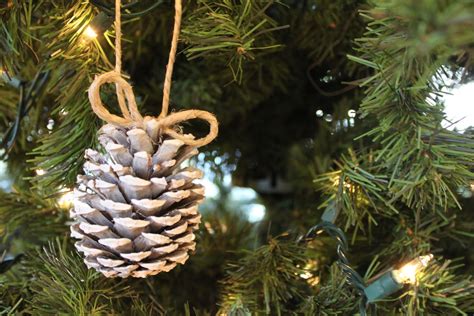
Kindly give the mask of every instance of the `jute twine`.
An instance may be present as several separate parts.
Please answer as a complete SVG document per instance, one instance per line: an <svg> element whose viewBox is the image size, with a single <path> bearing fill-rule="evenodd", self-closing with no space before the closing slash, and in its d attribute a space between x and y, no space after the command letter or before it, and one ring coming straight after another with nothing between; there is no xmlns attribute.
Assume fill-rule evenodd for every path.
<svg viewBox="0 0 474 316"><path fill-rule="evenodd" d="M182 141L186 144L198 147L203 146L211 142L218 135L218 122L215 116L207 111L197 110L189 110L177 112L168 115L169 102L173 68L176 56L178 41L180 30L182 11L182 5L181 0L175 0L175 14L172 40L168 63L164 82L162 108L160 115L157 117L144 117L139 113L132 87L121 75L121 58L122 54L121 47L121 0L115 0L115 28L116 32L115 49L115 53L116 65L114 70L95 77L88 91L89 99L93 110L99 118L109 123L120 126L127 127L136 127L145 128L146 122L150 120L157 120L161 134L166 134ZM176 124L193 119L200 119L208 122L210 126L210 131L205 137L198 139L190 139L177 131ZM105 108L100 98L100 87L106 83L115 83L118 101L123 117L112 114Z"/></svg>

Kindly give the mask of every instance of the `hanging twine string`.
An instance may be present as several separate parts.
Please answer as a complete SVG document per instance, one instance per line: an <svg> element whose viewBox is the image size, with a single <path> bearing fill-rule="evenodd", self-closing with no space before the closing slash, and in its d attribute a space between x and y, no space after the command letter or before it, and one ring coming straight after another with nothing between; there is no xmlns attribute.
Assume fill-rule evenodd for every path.
<svg viewBox="0 0 474 316"><path fill-rule="evenodd" d="M97 116L109 123L125 127L136 127L145 128L148 121L153 120L157 121L160 130L162 134L166 134L182 141L186 144L198 147L203 146L209 143L217 136L218 130L218 123L216 117L212 114L206 111L196 110L189 110L177 112L168 115L169 102L173 68L176 56L178 41L180 30L182 11L182 7L181 0L175 0L175 16L171 47L169 57L164 83L162 109L158 117L144 117L139 113L132 87L121 75L121 11L121 0L116 0L115 9L115 28L116 32L115 49L116 63L114 71L109 72L96 76L88 91L89 99L93 110ZM193 119L200 119L208 122L210 126L210 131L205 137L195 140L189 138L177 131L176 126L178 124ZM100 98L100 87L106 83L115 83L118 101L123 117L112 114L105 108Z"/></svg>
<svg viewBox="0 0 474 316"><path fill-rule="evenodd" d="M171 84L172 78L173 69L176 56L178 40L180 31L181 24L182 10L181 0L175 0L175 15L174 22L172 39L169 57L166 71L163 92L162 110L159 117L161 118L166 116L168 112L170 95Z"/></svg>
<svg viewBox="0 0 474 316"><path fill-rule="evenodd" d="M116 32L115 43L115 70L120 76L121 72L122 62L121 39L122 35L121 30L121 0L115 0L115 28ZM122 90L119 84L116 84L116 90L119 106L125 118L131 119L130 114L128 110L125 102L125 98Z"/></svg>

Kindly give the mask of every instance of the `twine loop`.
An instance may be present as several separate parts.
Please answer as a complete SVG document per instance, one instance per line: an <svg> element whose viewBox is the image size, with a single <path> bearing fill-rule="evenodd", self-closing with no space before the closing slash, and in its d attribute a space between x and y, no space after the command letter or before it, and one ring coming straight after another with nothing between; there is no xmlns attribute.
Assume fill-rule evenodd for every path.
<svg viewBox="0 0 474 316"><path fill-rule="evenodd" d="M198 147L203 146L211 142L218 135L218 122L215 116L209 112L200 110L187 110L173 113L168 115L169 98L171 85L173 66L175 60L179 35L182 11L181 0L175 0L175 18L171 48L166 72L163 93L162 111L158 117L143 117L138 110L132 87L121 75L121 51L120 0L116 0L115 11L115 22L116 36L115 49L116 61L115 70L96 76L88 90L88 94L92 109L98 117L107 122L116 125L126 127L138 127L146 129L146 122L152 119L156 121L161 134L166 134L172 137L180 140L189 145ZM205 121L209 124L210 128L209 132L206 136L199 139L192 139L180 133L175 128L178 124L193 119L199 119ZM118 103L123 116L111 114L104 106L100 97L100 89L102 85L108 83L115 83Z"/></svg>

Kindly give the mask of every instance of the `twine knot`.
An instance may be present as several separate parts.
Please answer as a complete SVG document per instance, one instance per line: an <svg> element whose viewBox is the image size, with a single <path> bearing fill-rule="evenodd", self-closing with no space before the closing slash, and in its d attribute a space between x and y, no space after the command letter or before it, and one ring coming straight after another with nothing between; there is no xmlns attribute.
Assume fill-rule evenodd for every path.
<svg viewBox="0 0 474 316"><path fill-rule="evenodd" d="M139 127L146 130L146 124L151 121L158 126L161 134L166 134L182 141L186 144L198 147L203 146L211 142L218 135L218 122L215 116L209 112L200 110L187 110L173 113L168 115L169 100L173 67L175 61L181 21L182 9L181 0L175 0L175 17L171 48L164 82L162 111L158 117L143 117L138 110L132 87L121 75L121 49L120 0L116 0L115 17L116 40L115 45L116 65L115 70L96 76L89 89L88 94L92 109L99 118L109 123L125 127ZM192 139L176 131L175 127L177 124L194 119L200 119L209 123L210 127L209 133L205 137L198 139ZM123 117L112 114L104 107L100 97L100 87L106 83L115 83L118 101Z"/></svg>
<svg viewBox="0 0 474 316"><path fill-rule="evenodd" d="M133 90L131 86L117 71L112 71L96 76L88 91L89 99L93 110L99 118L109 123L125 127L139 127L146 130L146 121L155 120L162 134L166 134L172 137L180 140L189 145L198 147L203 146L209 143L217 136L218 130L218 122L215 116L209 112L200 110L188 110L176 112L169 115L161 115L157 117L143 117L138 110ZM104 106L100 98L100 87L106 83L115 83L117 90L122 92L126 101L126 105L120 106L123 117L110 113ZM210 127L210 131L205 137L194 140L178 132L174 127L178 124L193 119L200 119L209 123Z"/></svg>

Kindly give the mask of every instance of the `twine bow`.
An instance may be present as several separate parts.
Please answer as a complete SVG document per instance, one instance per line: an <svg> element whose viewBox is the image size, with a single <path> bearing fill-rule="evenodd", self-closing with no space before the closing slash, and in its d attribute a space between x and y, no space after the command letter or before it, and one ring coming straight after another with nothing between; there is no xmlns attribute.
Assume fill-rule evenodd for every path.
<svg viewBox="0 0 474 316"><path fill-rule="evenodd" d="M116 0L115 5L115 26L116 34L115 47L116 61L115 70L96 76L88 91L89 99L93 110L99 118L112 124L126 127L130 127L134 126L144 128L147 121L152 120L156 120L162 134L166 134L182 141L186 144L198 147L203 146L209 143L217 136L218 130L218 122L215 116L209 112L200 110L189 110L177 112L168 115L169 100L173 68L175 60L180 29L182 10L181 0L175 0L175 16L172 40L170 52L165 78L163 92L162 111L158 117L143 117L138 110L132 87L121 75L121 11L121 0ZM176 131L175 126L179 123L193 119L200 119L208 122L210 126L210 131L205 137L194 140ZM105 108L100 98L100 87L106 83L115 83L118 101L123 117L112 114Z"/></svg>

